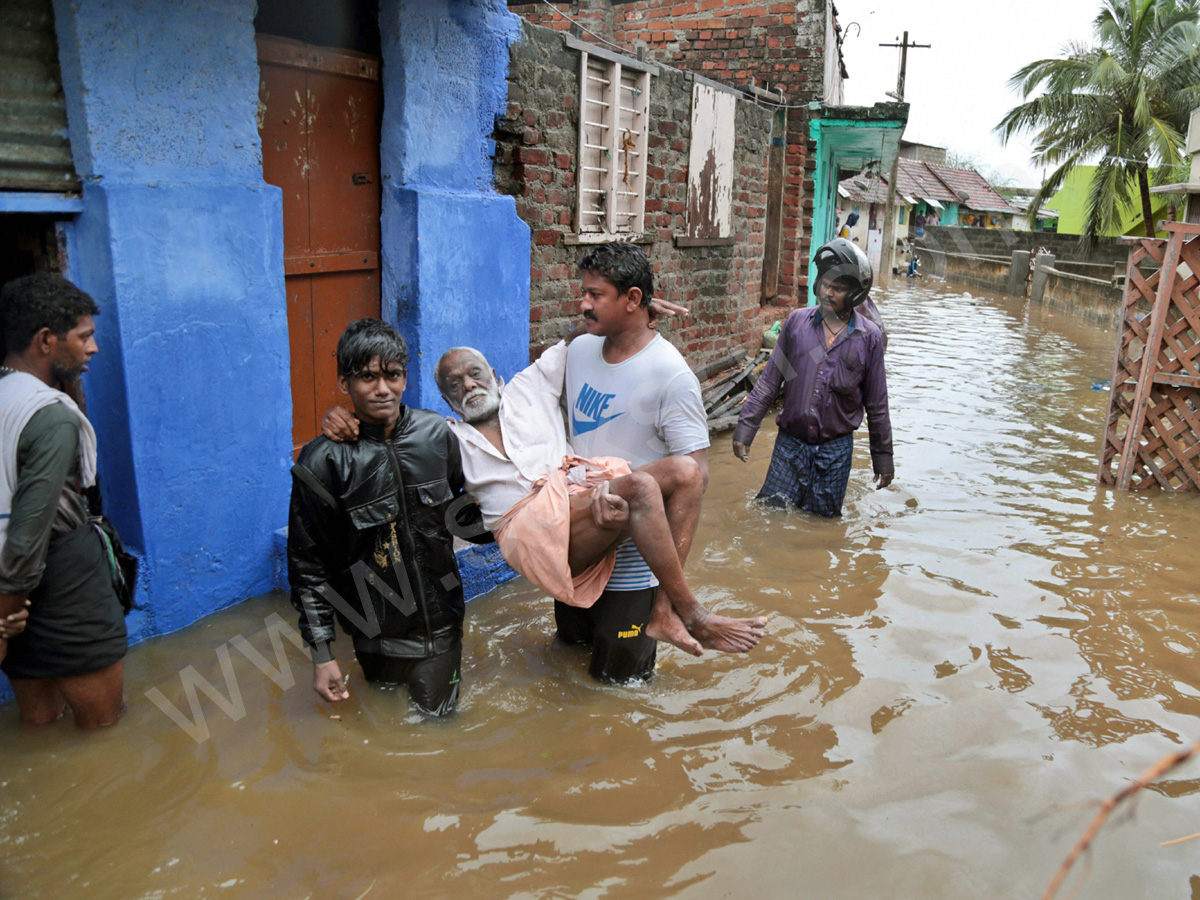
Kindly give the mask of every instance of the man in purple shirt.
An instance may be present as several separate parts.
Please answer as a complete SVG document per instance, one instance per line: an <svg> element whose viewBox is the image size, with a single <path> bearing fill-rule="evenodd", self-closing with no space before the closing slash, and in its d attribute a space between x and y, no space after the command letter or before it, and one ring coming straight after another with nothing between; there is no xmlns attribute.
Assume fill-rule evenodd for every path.
<svg viewBox="0 0 1200 900"><path fill-rule="evenodd" d="M788 316L764 372L744 404L733 438L733 453L744 462L764 416L783 389L783 408L776 420L779 430L767 477L758 497L774 505L793 505L826 517L840 516L851 468L854 432L866 411L875 483L882 489L892 482L894 475L891 431L884 364L885 337L880 327L854 308L866 302L873 278L870 264L862 250L849 241L839 237L822 246L815 255L817 306L797 309Z"/></svg>

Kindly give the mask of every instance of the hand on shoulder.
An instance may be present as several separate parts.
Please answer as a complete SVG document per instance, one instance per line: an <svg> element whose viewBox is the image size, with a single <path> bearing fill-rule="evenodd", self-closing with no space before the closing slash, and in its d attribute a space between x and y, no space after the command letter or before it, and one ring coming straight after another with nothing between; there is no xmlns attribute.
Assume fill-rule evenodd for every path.
<svg viewBox="0 0 1200 900"><path fill-rule="evenodd" d="M323 419L321 425L322 434L331 440L338 443L357 441L359 434L359 422L356 416L344 407L336 406L328 410Z"/></svg>

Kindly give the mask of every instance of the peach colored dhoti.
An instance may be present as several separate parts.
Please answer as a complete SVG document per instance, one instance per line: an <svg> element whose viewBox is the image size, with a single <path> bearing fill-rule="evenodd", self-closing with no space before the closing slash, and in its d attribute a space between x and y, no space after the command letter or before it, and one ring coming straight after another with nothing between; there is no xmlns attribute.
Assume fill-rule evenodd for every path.
<svg viewBox="0 0 1200 900"><path fill-rule="evenodd" d="M603 482L631 473L630 465L624 460L611 457L584 458L566 454L560 467L539 480L530 491L509 509L494 526L492 530L505 560L518 572L540 589L561 602L578 607L590 607L601 595L615 566L615 548L579 575L572 576L568 557L571 508L590 504L594 488Z"/></svg>

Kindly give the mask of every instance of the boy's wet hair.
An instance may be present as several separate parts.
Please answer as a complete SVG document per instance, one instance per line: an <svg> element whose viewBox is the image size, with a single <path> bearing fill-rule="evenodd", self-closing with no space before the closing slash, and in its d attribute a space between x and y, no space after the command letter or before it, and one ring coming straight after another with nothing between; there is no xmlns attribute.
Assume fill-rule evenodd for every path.
<svg viewBox="0 0 1200 900"><path fill-rule="evenodd" d="M589 250L581 259L579 265L581 271L594 273L607 279L617 288L619 294L624 294L634 287L641 289L641 306L649 307L653 294L653 274L649 259L638 245L626 242L612 242L599 245Z"/></svg>
<svg viewBox="0 0 1200 900"><path fill-rule="evenodd" d="M40 272L10 280L0 291L0 360L8 352L21 352L27 349L38 331L47 328L61 339L76 327L81 317L98 315L100 311L92 297L58 274Z"/></svg>
<svg viewBox="0 0 1200 900"><path fill-rule="evenodd" d="M338 372L342 377L350 377L367 369L372 359L378 357L381 368L393 364L406 371L409 357L406 344L402 335L389 325L379 319L363 318L350 323L339 339L336 352Z"/></svg>

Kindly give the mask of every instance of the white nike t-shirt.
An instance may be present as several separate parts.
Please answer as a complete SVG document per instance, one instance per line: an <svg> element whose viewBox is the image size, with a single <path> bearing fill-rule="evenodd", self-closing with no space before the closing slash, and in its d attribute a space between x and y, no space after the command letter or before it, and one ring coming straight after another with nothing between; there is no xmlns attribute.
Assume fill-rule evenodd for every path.
<svg viewBox="0 0 1200 900"><path fill-rule="evenodd" d="M611 456L628 460L632 469L669 456L686 454L709 447L707 423L698 382L679 351L657 333L651 342L633 357L615 365L605 362L602 355L603 337L591 335L578 336L568 347L565 388L570 443L578 456ZM630 539L618 547L616 567L607 587L613 590L636 590L658 584Z"/></svg>

